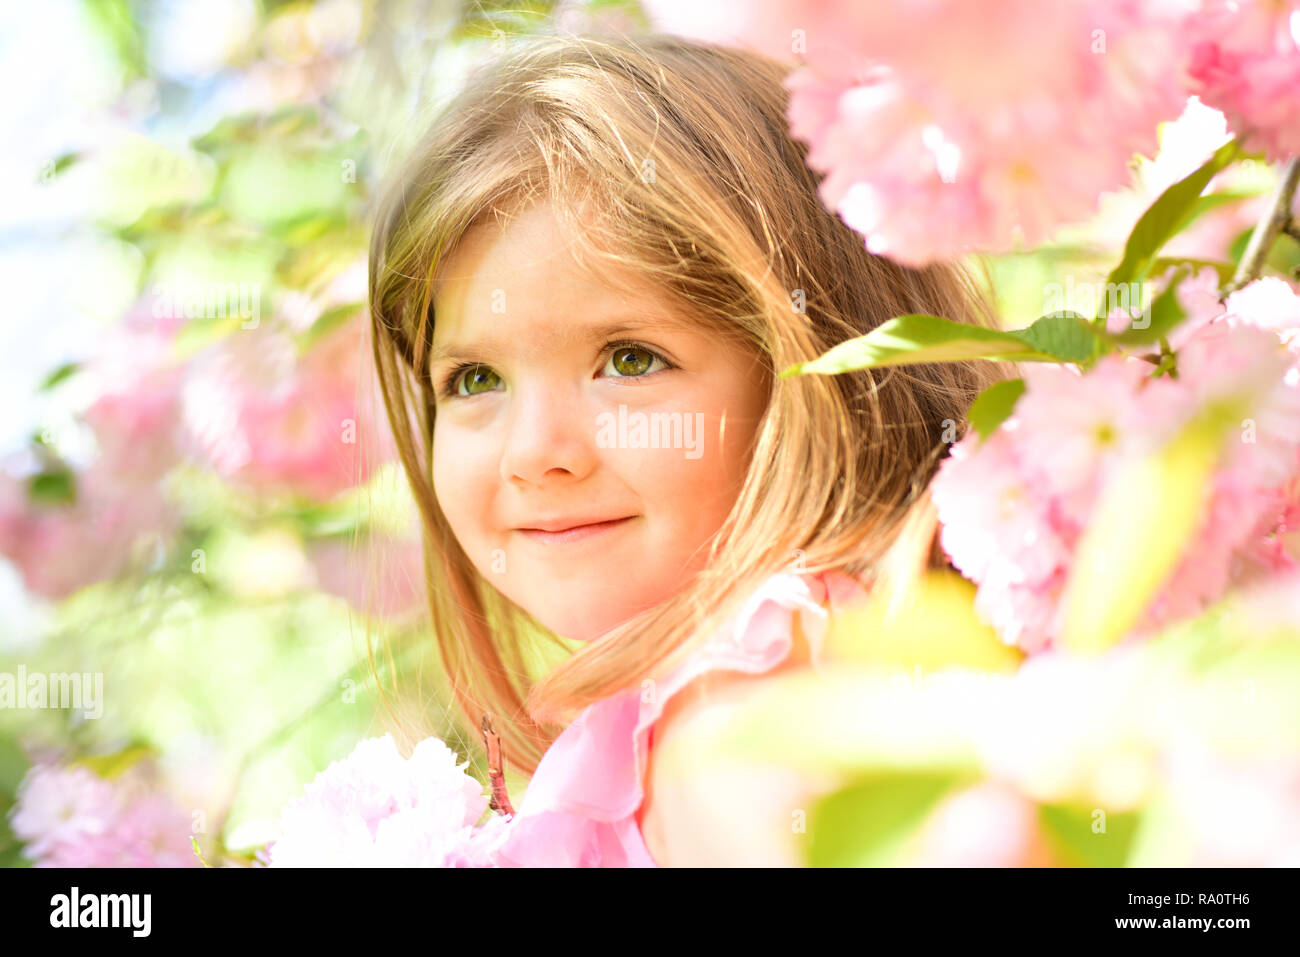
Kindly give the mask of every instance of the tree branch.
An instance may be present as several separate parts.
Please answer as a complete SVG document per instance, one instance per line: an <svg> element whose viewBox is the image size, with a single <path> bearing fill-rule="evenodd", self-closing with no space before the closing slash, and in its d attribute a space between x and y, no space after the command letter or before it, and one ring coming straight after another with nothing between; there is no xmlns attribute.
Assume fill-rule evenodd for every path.
<svg viewBox="0 0 1300 957"><path fill-rule="evenodd" d="M1259 278L1269 251L1278 235L1284 232L1294 235L1296 227L1291 218L1290 207L1300 181L1300 157L1292 156L1286 165L1281 180L1274 194L1268 211L1253 232L1234 277L1221 291L1222 298Z"/></svg>

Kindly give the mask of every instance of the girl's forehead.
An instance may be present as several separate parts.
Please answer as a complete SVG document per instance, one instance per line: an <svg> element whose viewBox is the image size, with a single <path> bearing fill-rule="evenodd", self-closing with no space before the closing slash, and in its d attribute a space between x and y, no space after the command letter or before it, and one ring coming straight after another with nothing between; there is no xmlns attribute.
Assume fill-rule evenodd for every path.
<svg viewBox="0 0 1300 957"><path fill-rule="evenodd" d="M501 223L489 215L476 221L435 267L432 284L434 296L443 307L462 303L467 295L477 299L488 297L494 290L525 287L531 292L580 288L584 297L601 300L611 297L661 310L674 308L675 300L658 280L637 270L628 255L595 244L555 214L549 203L539 203Z"/></svg>
<svg viewBox="0 0 1300 957"><path fill-rule="evenodd" d="M697 334L701 331L699 319L677 305L671 298L648 289L632 290L613 288L599 276L572 286L564 279L540 278L540 286L526 282L496 284L497 273L469 282L448 281L435 299L430 362L500 353L516 338L525 336L537 347L558 351L575 343L611 338L617 333L643 333L656 329L666 332Z"/></svg>
<svg viewBox="0 0 1300 957"><path fill-rule="evenodd" d="M602 279L616 272L618 285L645 286L646 280L625 267L619 270L619 262L631 262L630 249L618 246L618 227L590 200L558 205L547 198L505 207L494 206L477 214L455 243L443 256L437 268L440 275L472 271L470 263L496 251L513 266L531 254L549 257L568 255L575 267L591 270L595 279Z"/></svg>
<svg viewBox="0 0 1300 957"><path fill-rule="evenodd" d="M539 204L506 217L483 214L471 224L437 265L434 274L435 291L443 285L469 281L476 278L507 278L521 273L525 267L541 267L569 273L576 273L583 265L580 234L558 218L548 202Z"/></svg>

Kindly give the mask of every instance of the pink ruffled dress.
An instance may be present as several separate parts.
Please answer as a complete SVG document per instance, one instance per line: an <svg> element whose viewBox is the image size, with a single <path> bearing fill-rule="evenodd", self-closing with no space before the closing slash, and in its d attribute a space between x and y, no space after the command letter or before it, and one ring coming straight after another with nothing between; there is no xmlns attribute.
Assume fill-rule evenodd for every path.
<svg viewBox="0 0 1300 957"><path fill-rule="evenodd" d="M646 702L637 687L594 703L580 714L550 746L535 769L505 839L493 855L499 867L658 867L648 850L637 822L652 729L669 698L703 673L717 668L756 674L772 670L786 659L793 648L793 616L801 613L800 628L809 641L813 667L817 667L829 613L866 595L863 585L842 572L833 571L812 575L780 573L767 580L735 616L658 685L654 701Z"/></svg>

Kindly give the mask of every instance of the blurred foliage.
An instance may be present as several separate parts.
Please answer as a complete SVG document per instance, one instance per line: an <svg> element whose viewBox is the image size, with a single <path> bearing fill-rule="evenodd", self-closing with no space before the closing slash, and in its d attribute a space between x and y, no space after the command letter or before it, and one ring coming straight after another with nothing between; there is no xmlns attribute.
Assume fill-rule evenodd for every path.
<svg viewBox="0 0 1300 957"><path fill-rule="evenodd" d="M600 30L603 18L645 24L635 2L560 3L553 0L339 0L185 5L152 0L83 0L84 21L116 62L118 86L106 134L89 150L60 153L42 168L43 179L83 196L82 223L120 248L120 279L142 301L172 283L259 283L264 319L293 330L300 352L312 350L328 333L362 320L364 289L341 279L365 261L370 207L384 175L467 71L517 35L553 31L562 8L569 28ZM157 493L178 504L184 523L171 542L161 539L125 577L90 585L46 608L43 633L17 637L15 648L0 647L0 670L102 673L108 706L99 720L59 709L0 710L0 866L23 865L6 816L30 759L75 758L106 772L148 758L169 771L182 806L203 812L210 826L198 838L209 859L263 843L267 825L312 776L363 738L388 730L370 664L404 704L486 776L480 740L451 733L451 700L420 614L393 620L367 618L317 587L305 563L311 545L411 533L415 519L399 468L391 462L369 484L329 500L249 495L201 469L180 468ZM29 481L33 502L75 502L78 483L61 447L42 431L34 443L47 465ZM187 320L176 343L181 355L199 351L240 327L234 308L229 317ZM52 394L78 388L78 362L51 368L42 388ZM565 649L547 646L535 656L538 671L550 667ZM524 782L509 768L507 781L517 796Z"/></svg>
<svg viewBox="0 0 1300 957"><path fill-rule="evenodd" d="M789 768L829 782L809 802L807 838L793 837L807 864L814 866L899 866L916 860L920 840L941 802L973 786L991 783L1012 789L1024 807L1019 825L1034 836L1028 853L1015 855L1021 866L1188 866L1202 841L1234 841L1252 822L1177 810L1178 802L1195 802L1210 777L1172 778L1168 760L1183 747L1205 748L1218 775L1231 774L1238 759L1294 778L1294 763L1300 752L1300 713L1294 706L1294 690L1300 682L1300 629L1279 610L1277 593L1231 595L1202 616L1102 659L1034 660L1013 676L945 659L948 649L979 642L983 626L972 617L915 637L915 657L932 663L909 672L872 652L871 615L845 614L832 621L840 652L818 675L801 670L749 689L744 699L689 737L665 743L659 758L663 774L686 774L703 762L714 768ZM1018 828L999 817L984 846L1014 845ZM990 819L967 818L959 840L977 840ZM779 795L767 821L790 816ZM765 798L751 794L750 803L762 809ZM955 627L971 632L963 638L950 634ZM718 811L730 795L718 794ZM986 851L985 863L1002 855Z"/></svg>

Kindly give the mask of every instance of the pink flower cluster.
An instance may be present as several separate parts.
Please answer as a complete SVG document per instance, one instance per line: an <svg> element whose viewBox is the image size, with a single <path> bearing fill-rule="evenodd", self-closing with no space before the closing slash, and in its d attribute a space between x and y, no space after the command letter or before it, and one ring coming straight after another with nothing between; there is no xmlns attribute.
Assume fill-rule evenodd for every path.
<svg viewBox="0 0 1300 957"><path fill-rule="evenodd" d="M1100 493L1125 462L1158 449L1209 402L1248 390L1253 412L1225 444L1196 541L1151 604L1137 630L1141 634L1202 610L1225 593L1229 585L1262 578L1297 567L1297 556L1286 547L1287 536L1300 528L1300 298L1283 280L1259 280L1219 303L1211 270L1205 270L1179 287L1179 300L1190 317L1169 338L1177 353L1177 378L1151 376L1153 366L1134 357L1110 354L1084 375L1066 366L1030 364L1024 371L1026 390L1011 416L983 443L974 432L955 445L931 487L942 526L941 543L957 569L979 585L975 606L1007 642L1034 653L1060 635L1063 590L1074 563L1105 561L1106 555L1079 555L1079 543Z"/></svg>
<svg viewBox="0 0 1300 957"><path fill-rule="evenodd" d="M34 765L20 785L10 824L16 837L25 844L24 855L38 867L201 867L191 845L191 817L132 770L111 782L80 766Z"/></svg>
<svg viewBox="0 0 1300 957"><path fill-rule="evenodd" d="M399 866L404 867L495 867L493 852L506 837L512 818L495 815L481 826L475 825L489 805L482 784L466 773L455 752L434 736L419 742L408 761L401 756L391 735L362 741L347 758L332 763L307 786L305 794L286 805L278 823L279 837L268 846L266 856L271 867Z"/></svg>
<svg viewBox="0 0 1300 957"><path fill-rule="evenodd" d="M1300 48L1300 3L1295 0L1205 0L1200 9L1185 22L1190 61L1187 68L1191 83L1190 89L1206 104L1222 111L1250 148L1263 150L1271 161L1281 161L1300 152Z"/></svg>
<svg viewBox="0 0 1300 957"><path fill-rule="evenodd" d="M809 144L809 166L826 175L819 189L825 205L866 237L870 250L913 266L976 249L1005 249L1015 240L1031 246L1049 237L1055 228L1095 213L1100 193L1127 183L1131 155L1155 152L1157 123L1178 117L1187 98L1178 75L1177 5L1118 0L1054 3L1014 0L975 4L952 0L925 0L905 5L780 0L762 5L762 13L736 13L725 30L712 21L697 25L683 7L649 3L662 28L740 42L789 60L792 47L803 66L788 78L790 133Z"/></svg>
<svg viewBox="0 0 1300 957"><path fill-rule="evenodd" d="M376 466L394 455L378 398L362 392L363 373L369 364L368 329L362 322L350 322L302 354L289 333L270 325L237 332L190 362L181 400L185 425L193 441L197 459L257 495L303 495L323 501L366 481Z"/></svg>
<svg viewBox="0 0 1300 957"><path fill-rule="evenodd" d="M745 45L799 66L788 78L790 132L809 146L808 165L826 175L819 188L824 204L866 237L868 249L914 267L976 250L994 252L1035 245L1096 212L1101 194L1128 185L1133 155L1155 153L1158 123L1177 119L1191 93L1228 114L1236 131L1265 145L1274 159L1300 151L1300 70L1296 40L1300 27L1294 2L1206 0L1071 0L1047 4L1032 0L920 0L906 4L789 0L762 3L685 4L647 0L646 7L659 29L713 41Z"/></svg>
<svg viewBox="0 0 1300 957"><path fill-rule="evenodd" d="M186 359L179 358L178 335L186 320L154 316L146 300L108 332L78 376L94 400L81 416L93 435L98 453L87 467L71 471L76 493L72 501L32 501L28 488L29 478L0 469L0 552L17 565L30 592L58 600L93 582L112 579L143 558L150 542L161 548L174 538L182 517L166 493L165 480L174 467L186 464L209 470L256 496L295 495L323 501L368 480L377 466L396 457L380 400L364 388L370 353L360 316L341 326L301 354L285 323L238 330ZM407 601L404 597L381 601L383 607Z"/></svg>
<svg viewBox="0 0 1300 957"><path fill-rule="evenodd" d="M28 590L52 599L64 598L87 583L116 577L138 556L142 539L167 540L174 534L180 518L161 492L160 483L167 472L182 459L182 440L177 399L182 372L171 359L171 345L180 323L170 320L156 320L137 310L107 335L82 373L96 398L82 417L93 431L99 454L89 466L74 474L75 498L70 502L29 502L27 481L0 469L0 551L19 567Z"/></svg>

